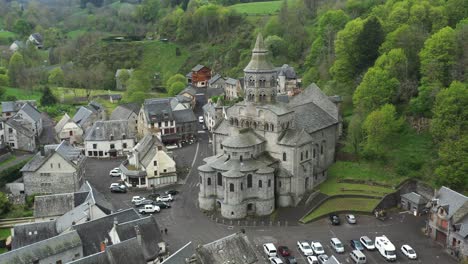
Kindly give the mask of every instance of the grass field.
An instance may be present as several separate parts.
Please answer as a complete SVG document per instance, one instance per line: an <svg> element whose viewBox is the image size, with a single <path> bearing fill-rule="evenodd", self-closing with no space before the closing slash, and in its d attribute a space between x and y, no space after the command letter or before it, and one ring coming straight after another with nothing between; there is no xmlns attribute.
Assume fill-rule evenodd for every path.
<svg viewBox="0 0 468 264"><path fill-rule="evenodd" d="M41 95L40 91L34 90L23 89L8 87L1 87L5 89L5 96L14 96L18 99L27 100L39 100L41 96Z"/></svg>
<svg viewBox="0 0 468 264"><path fill-rule="evenodd" d="M317 209L300 220L301 223L306 223L320 217L336 211L352 211L367 212L371 212L379 202L380 200L376 199L354 198L333 198L328 200L324 203Z"/></svg>
<svg viewBox="0 0 468 264"><path fill-rule="evenodd" d="M282 2L283 1L269 1L265 2L256 2L246 3L236 4L229 7L233 9L240 13L248 14L249 15L270 15L278 13L280 9Z"/></svg>
<svg viewBox="0 0 468 264"><path fill-rule="evenodd" d="M73 30L75 31L71 31L67 33L66 32L66 36L69 38L74 39L86 33L88 31L84 30Z"/></svg>
<svg viewBox="0 0 468 264"><path fill-rule="evenodd" d="M11 235L11 229L9 228L1 228L0 231L0 240L4 240L5 239L9 236Z"/></svg>
<svg viewBox="0 0 468 264"><path fill-rule="evenodd" d="M8 31L0 31L0 45L9 45L14 41L16 36L15 33Z"/></svg>

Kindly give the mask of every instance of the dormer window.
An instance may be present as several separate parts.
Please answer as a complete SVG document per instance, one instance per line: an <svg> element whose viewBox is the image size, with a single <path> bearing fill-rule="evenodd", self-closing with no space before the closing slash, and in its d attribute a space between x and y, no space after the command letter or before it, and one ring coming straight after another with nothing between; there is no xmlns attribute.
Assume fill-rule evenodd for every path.
<svg viewBox="0 0 468 264"><path fill-rule="evenodd" d="M123 134L122 137L122 139L126 139L126 134Z"/></svg>
<svg viewBox="0 0 468 264"><path fill-rule="evenodd" d="M110 135L110 139L111 141L114 140L114 136L112 135Z"/></svg>

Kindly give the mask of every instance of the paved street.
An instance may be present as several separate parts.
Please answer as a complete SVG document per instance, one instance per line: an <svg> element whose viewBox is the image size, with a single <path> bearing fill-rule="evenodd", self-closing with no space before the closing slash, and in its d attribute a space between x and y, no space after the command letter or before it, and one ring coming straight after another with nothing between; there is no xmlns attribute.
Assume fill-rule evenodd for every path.
<svg viewBox="0 0 468 264"><path fill-rule="evenodd" d="M376 235L385 234L397 247L397 263L451 264L456 263L451 257L444 253L442 248L423 235L424 217L416 217L404 213L394 215L389 219L383 222L369 216L358 216L358 225L350 225L345 223L340 226L331 226L326 219L321 220L307 225L269 226L244 227L247 234L260 252L262 243L272 242L278 245L287 245L302 264L307 262L297 251L296 244L297 240L320 241L326 248L326 253L335 255L343 263L352 263L348 256L350 251L349 239L357 239L361 236L366 235L374 239ZM211 154L211 146L208 142L208 133L199 133L198 141L191 145L173 150L178 167L186 169L187 175L179 184L154 190L155 192L160 194L169 189L176 189L180 191L170 209L164 209L158 214L154 215L162 229L167 228L169 233L164 236L169 245L169 251L173 252L190 241L196 246L200 244L207 243L241 230L242 227L226 225L216 222L197 209L198 182L197 167L203 163L203 159ZM106 160L88 159L86 171L86 178L111 201L117 210L131 207L130 199L134 195L149 195L153 190L130 190L127 194L111 193L108 188L111 182L116 181L109 176L109 171L120 164L121 159ZM419 256L419 260L409 262L398 250L404 244L409 244L415 249ZM339 255L333 252L329 246L330 237L338 237L346 246L346 253ZM367 258L367 263L387 263L376 251L372 252L364 251ZM195 116L201 115L198 108Z"/></svg>

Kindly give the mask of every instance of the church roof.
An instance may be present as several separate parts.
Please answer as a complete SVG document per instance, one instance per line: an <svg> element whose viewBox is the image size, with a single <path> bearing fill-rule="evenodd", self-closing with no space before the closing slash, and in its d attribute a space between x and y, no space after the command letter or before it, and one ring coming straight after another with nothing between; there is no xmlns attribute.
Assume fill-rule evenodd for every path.
<svg viewBox="0 0 468 264"><path fill-rule="evenodd" d="M278 144L292 146L299 146L312 141L312 139L310 135L303 129L299 130L292 129L288 129L283 133L278 142Z"/></svg>
<svg viewBox="0 0 468 264"><path fill-rule="evenodd" d="M204 160L208 165L216 170L223 171L229 171L233 170L241 173L255 171L262 168L270 166L278 161L265 153L254 159L245 159L241 162L240 160L234 159L229 159L228 156L224 154L219 156L215 156L209 157Z"/></svg>
<svg viewBox="0 0 468 264"><path fill-rule="evenodd" d="M224 146L234 148L241 148L248 147L260 144L266 141L256 134L253 131L249 130L249 131L228 137L222 144Z"/></svg>
<svg viewBox="0 0 468 264"><path fill-rule="evenodd" d="M268 71L266 72L276 71L273 66L268 57L268 51L265 46L263 38L261 34L260 33L257 37L254 49L253 48L251 60L244 70L246 72L261 72Z"/></svg>

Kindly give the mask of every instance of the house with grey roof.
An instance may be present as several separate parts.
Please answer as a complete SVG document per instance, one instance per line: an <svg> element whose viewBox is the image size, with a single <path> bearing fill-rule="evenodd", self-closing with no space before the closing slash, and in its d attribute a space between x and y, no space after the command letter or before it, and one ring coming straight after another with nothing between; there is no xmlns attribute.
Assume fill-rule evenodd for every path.
<svg viewBox="0 0 468 264"><path fill-rule="evenodd" d="M259 34L254 47L251 60L244 70L244 100L225 108L226 115L212 128L213 156L204 159L205 164L199 167L200 183L198 202L201 210L219 210L223 218L234 219L244 218L248 215L269 215L278 207L288 207L295 206L304 198L306 193L326 179L328 168L334 163L336 143L339 137L340 118L337 106L315 84L311 84L305 91L291 98L287 103L276 100L278 92L277 87L277 71L270 61L263 37Z"/></svg>
<svg viewBox="0 0 468 264"><path fill-rule="evenodd" d="M217 74L213 76L212 77L208 82L208 88L213 89L223 89L225 84L225 79L219 74Z"/></svg>
<svg viewBox="0 0 468 264"><path fill-rule="evenodd" d="M84 132L82 127L77 124L66 112L64 115L54 128L55 132L57 136L60 141L66 140L72 144L72 145L79 144L83 143L83 136Z"/></svg>
<svg viewBox="0 0 468 264"><path fill-rule="evenodd" d="M415 192L410 192L401 195L401 207L403 210L407 210L412 212L412 213L416 215L420 215L422 213L428 202L428 200L423 196Z"/></svg>
<svg viewBox="0 0 468 264"><path fill-rule="evenodd" d="M208 82L211 78L211 69L203 65L199 64L198 64L190 70L192 71L185 75L187 77L188 83L195 87L204 88L202 87L207 87L208 83Z"/></svg>
<svg viewBox="0 0 468 264"><path fill-rule="evenodd" d="M205 127L210 131L224 118L224 106L222 106L221 101L222 100L219 100L215 103L210 100L209 101L209 102L202 107Z"/></svg>
<svg viewBox="0 0 468 264"><path fill-rule="evenodd" d="M195 250L194 246L193 246L192 242L189 242L182 247L163 260L161 264L177 264L192 263L196 263Z"/></svg>
<svg viewBox="0 0 468 264"><path fill-rule="evenodd" d="M131 132L135 134L137 133L138 123L137 125L138 119L138 114L140 110L140 105L139 105L135 103L127 103L129 104L124 104L117 106L111 114L109 118L109 120L125 120L128 122L128 126Z"/></svg>
<svg viewBox="0 0 468 264"><path fill-rule="evenodd" d="M432 206L426 226L427 232L431 238L445 247L453 253L457 258L462 259L468 258L468 197L449 188L442 186L437 192L432 202Z"/></svg>
<svg viewBox="0 0 468 264"><path fill-rule="evenodd" d="M23 167L21 170L23 176L24 187L26 195L41 194L69 193L78 191L83 183L84 167L85 156L81 154L81 150L71 146L67 141L63 141L57 145L47 145L39 152L27 163Z"/></svg>
<svg viewBox="0 0 468 264"><path fill-rule="evenodd" d="M31 34L28 38L27 42L30 43L32 43L35 47L40 49L43 48L43 36L39 33L36 32L36 33Z"/></svg>
<svg viewBox="0 0 468 264"><path fill-rule="evenodd" d="M113 241L110 235L112 230L116 225L120 223L124 223L135 220L141 218L134 208L130 208L130 209L119 211L104 217L94 220L75 225L71 229L76 230L79 236L83 242L83 250L84 256L87 256L95 254L101 251L108 246L113 245L119 243Z"/></svg>
<svg viewBox="0 0 468 264"><path fill-rule="evenodd" d="M23 120L19 120L12 118L1 122L3 127L0 127L4 129L3 133L3 137L0 136L0 140L3 144L8 146L12 149L30 152L34 152L36 149L36 144L37 138L36 134L33 130L31 123L27 122Z"/></svg>
<svg viewBox="0 0 468 264"><path fill-rule="evenodd" d="M85 152L86 156L93 157L107 158L112 157L123 156L130 152L136 142L136 136L133 130L129 128L127 120L110 120L106 121L99 121L95 122L91 129L86 133L85 142Z"/></svg>
<svg viewBox="0 0 468 264"><path fill-rule="evenodd" d="M21 108L25 103L28 103L33 106L36 107L36 101L34 100L18 100L16 101L5 101L1 102L2 108L2 117L6 119L8 119L14 116Z"/></svg>
<svg viewBox="0 0 468 264"><path fill-rule="evenodd" d="M225 97L226 99L231 101L243 96L243 93L240 81L237 79L232 78L228 77L225 81L224 90Z"/></svg>
<svg viewBox="0 0 468 264"><path fill-rule="evenodd" d="M190 108L193 109L195 108L196 104L196 91L190 86L188 86L177 95L176 98L179 102L183 103L187 102Z"/></svg>
<svg viewBox="0 0 468 264"><path fill-rule="evenodd" d="M286 94L293 95L295 89L300 88L301 84L301 80L296 74L295 69L291 66L287 64L284 64L280 67L276 68L277 74L277 89L278 89L277 93L280 94Z"/></svg>
<svg viewBox="0 0 468 264"><path fill-rule="evenodd" d="M42 222L38 222L22 224L18 224L13 227L12 236L12 242L11 246L12 250L13 250L36 243L40 241L48 239L55 236L59 235L56 229L55 221L44 221Z"/></svg>
<svg viewBox="0 0 468 264"><path fill-rule="evenodd" d="M73 118L73 121L78 125L86 132L88 128L90 128L96 121L100 120L104 120L106 119L106 115L105 108L101 105L95 101L91 101L88 105L84 106L81 106L75 114Z"/></svg>
<svg viewBox="0 0 468 264"><path fill-rule="evenodd" d="M178 143L185 140L193 139L197 133L197 120L191 108L188 108L182 105L176 97L176 103L174 103L174 98L146 99L140 111L138 119L138 135L142 137L147 134L151 134L160 135L162 142L166 144L171 143Z"/></svg>
<svg viewBox="0 0 468 264"><path fill-rule="evenodd" d="M12 118L20 122L27 122L31 124L32 131L33 131L38 138L41 134L43 129L42 116L40 111L30 103L26 102L22 106L18 111Z"/></svg>
<svg viewBox="0 0 468 264"><path fill-rule="evenodd" d="M128 183L130 186L144 188L155 187L159 185L177 183L176 164L172 157L168 154L166 149L163 144L157 136L147 133L133 149L126 162L125 160L120 167L123 175L124 181Z"/></svg>
<svg viewBox="0 0 468 264"><path fill-rule="evenodd" d="M77 231L70 231L35 243L16 249L0 255L0 264L9 264L13 263L18 264L27 264L36 263L43 264L48 263L66 263L83 257L83 245Z"/></svg>

